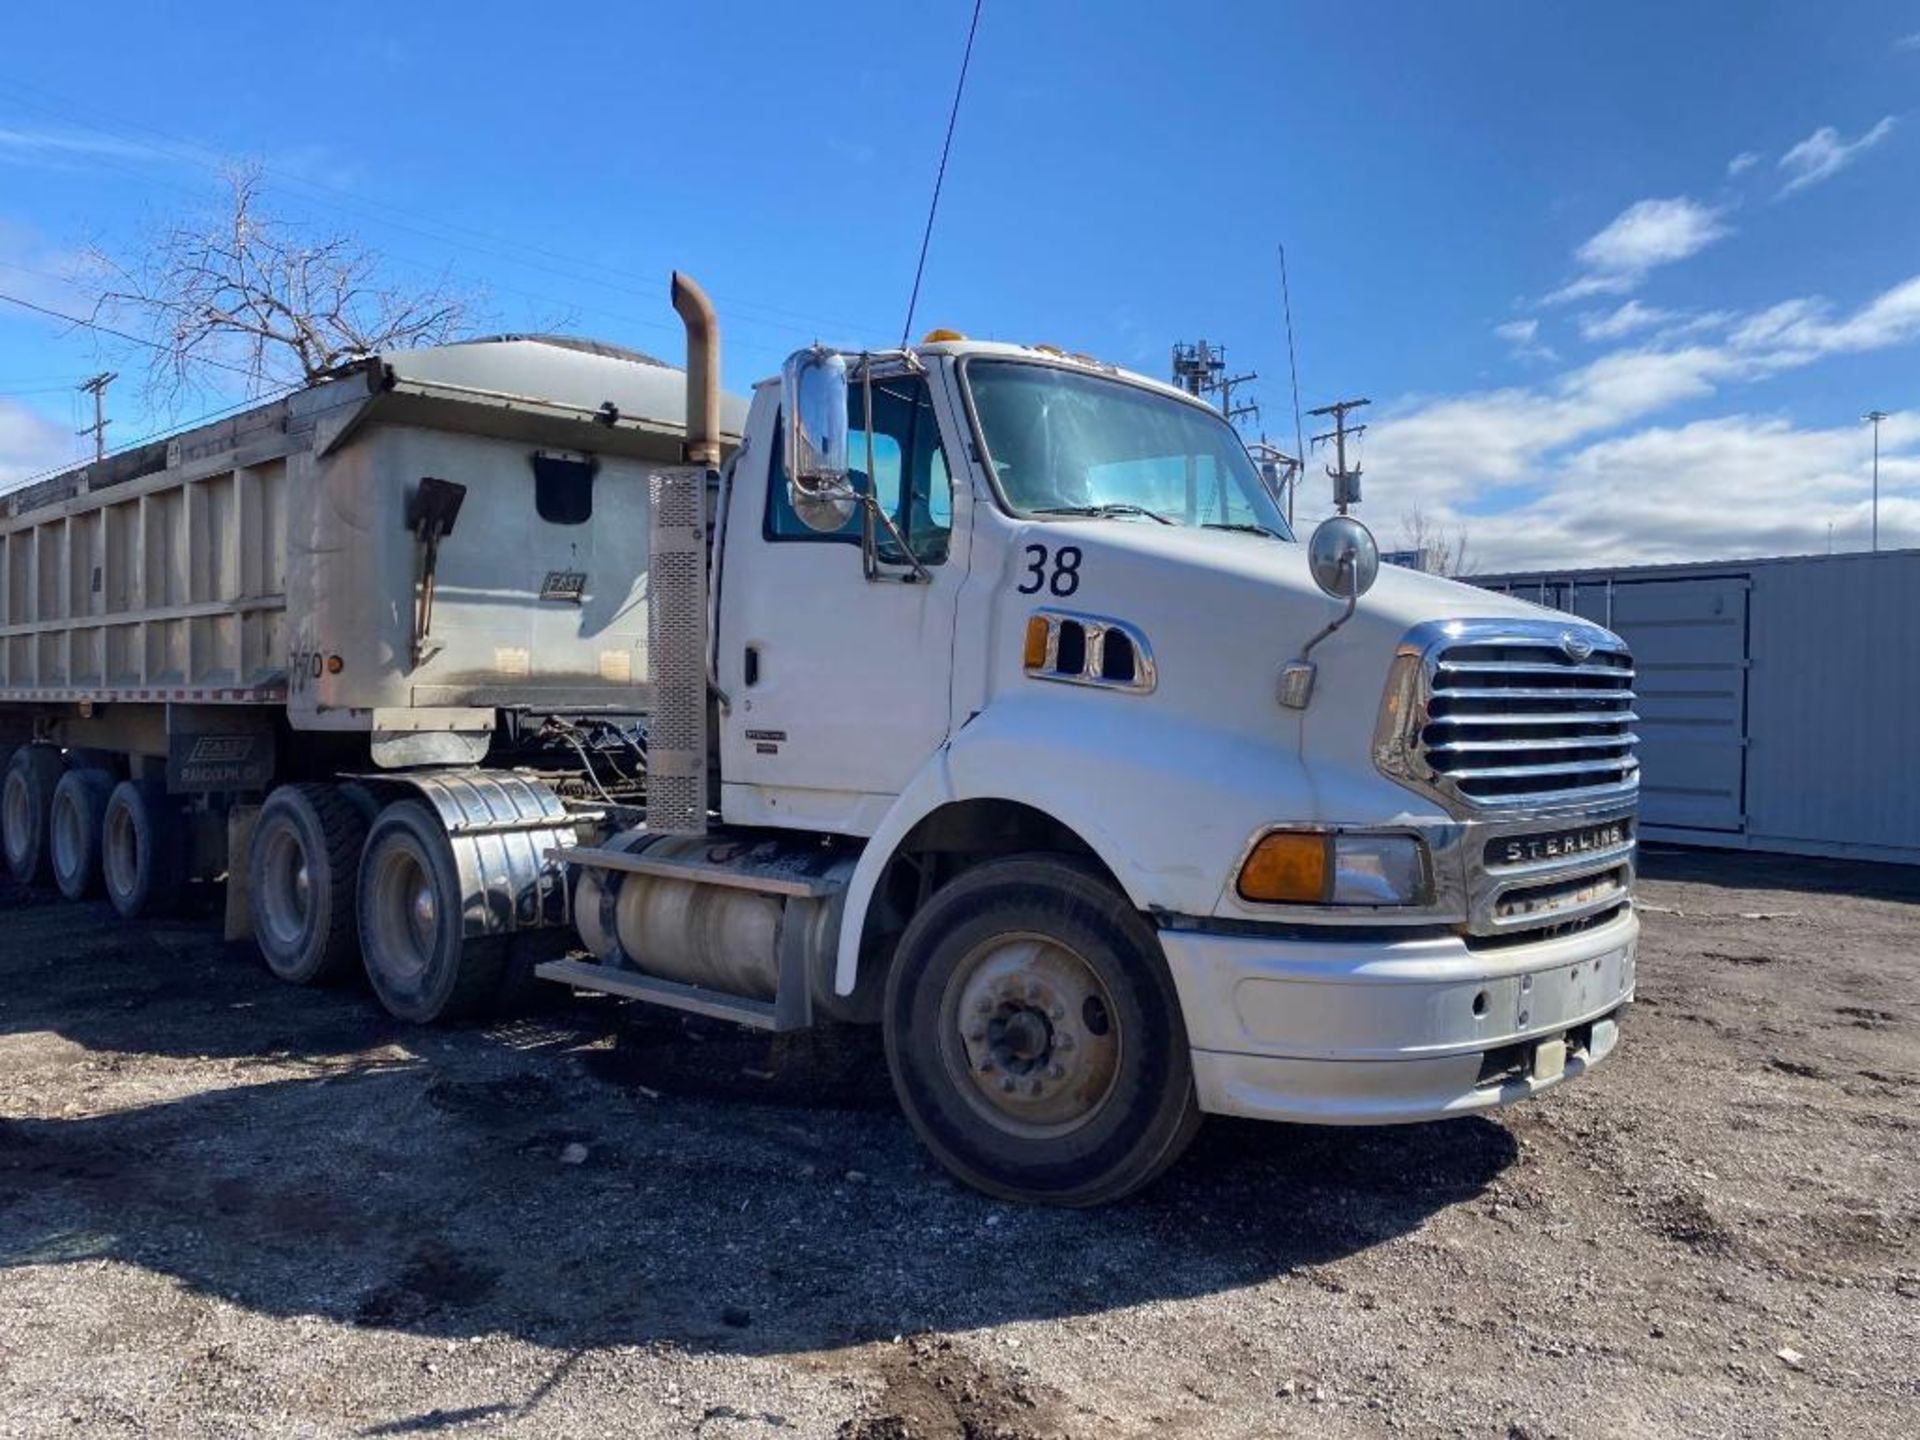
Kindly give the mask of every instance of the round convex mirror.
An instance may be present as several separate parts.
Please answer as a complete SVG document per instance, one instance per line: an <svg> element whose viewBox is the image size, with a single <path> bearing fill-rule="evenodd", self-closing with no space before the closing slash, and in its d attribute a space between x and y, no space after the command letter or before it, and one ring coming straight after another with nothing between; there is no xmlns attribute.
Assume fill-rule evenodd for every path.
<svg viewBox="0 0 1920 1440"><path fill-rule="evenodd" d="M1357 599L1372 587L1378 575L1380 559L1376 541L1364 524L1351 516L1337 515L1324 520L1313 532L1308 545L1309 568L1315 582L1326 594L1337 599Z"/></svg>

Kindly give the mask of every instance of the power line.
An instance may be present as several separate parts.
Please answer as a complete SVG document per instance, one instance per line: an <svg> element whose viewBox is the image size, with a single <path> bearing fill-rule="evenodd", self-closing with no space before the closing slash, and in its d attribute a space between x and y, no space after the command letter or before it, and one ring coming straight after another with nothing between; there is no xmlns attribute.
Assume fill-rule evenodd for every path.
<svg viewBox="0 0 1920 1440"><path fill-rule="evenodd" d="M170 352L170 347L140 336L112 328L91 320L66 314L13 295L0 292L0 300L64 323L89 329L114 338L161 352ZM256 381L260 378L254 371L205 356L190 355L182 357L193 362L229 371Z"/></svg>
<svg viewBox="0 0 1920 1440"><path fill-rule="evenodd" d="M624 280L611 286L651 300L658 288L633 270L580 257L426 215L291 172L263 165L258 169L282 185L308 193L302 198L329 208L366 217L441 245L465 250L588 285L607 286L609 282L580 270L595 271ZM13 92L15 99L39 111L161 157L221 174L234 166L235 157L201 143L139 122L111 116L112 125L72 107L77 104L55 92L10 77L0 77L0 87ZM713 298L735 311L760 311L772 319L738 314L736 322L761 324L789 333L808 333L821 324L858 331L873 328L838 318L818 316L719 292ZM117 162L110 156L95 155L93 162L143 181L198 194L196 189ZM559 269L481 245L449 239L448 232L557 261L574 269ZM394 219L395 215L434 227L430 230ZM678 331L669 322L642 322ZM62 104L50 105L34 96L52 97ZM139 138L140 133L157 138L164 146Z"/></svg>
<svg viewBox="0 0 1920 1440"><path fill-rule="evenodd" d="M901 340L901 347L905 348L909 341L946 169L968 72L983 1L975 0L937 171Z"/></svg>

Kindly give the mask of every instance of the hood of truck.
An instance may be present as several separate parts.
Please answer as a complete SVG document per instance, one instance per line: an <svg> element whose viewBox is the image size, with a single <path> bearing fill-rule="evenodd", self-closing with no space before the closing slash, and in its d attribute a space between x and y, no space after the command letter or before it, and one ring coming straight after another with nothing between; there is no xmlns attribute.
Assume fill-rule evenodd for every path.
<svg viewBox="0 0 1920 1440"><path fill-rule="evenodd" d="M1010 685L1033 685L1021 668L1019 640L1027 615L1042 608L1123 620L1146 636L1157 680L1150 696L1114 695L1090 687L1081 691L1089 716L1115 705L1158 705L1171 720L1217 733L1230 744L1276 745L1296 751L1322 819L1339 819L1342 809L1377 813L1385 786L1403 803L1413 797L1374 770L1372 738L1392 656L1415 625L1452 619L1537 619L1550 615L1574 629L1594 629L1584 621L1470 585L1386 565L1350 620L1310 653L1318 672L1312 700L1304 712L1280 705L1277 690L1280 669L1345 608L1319 590L1309 573L1305 545L1252 534L1161 525L1145 520L1026 521L1008 547L1003 613L1013 658L1001 675ZM1073 582L1056 582L1062 550L1079 550ZM1050 558L1036 571L1034 564L1042 549ZM1036 593L1020 593L1039 575Z"/></svg>

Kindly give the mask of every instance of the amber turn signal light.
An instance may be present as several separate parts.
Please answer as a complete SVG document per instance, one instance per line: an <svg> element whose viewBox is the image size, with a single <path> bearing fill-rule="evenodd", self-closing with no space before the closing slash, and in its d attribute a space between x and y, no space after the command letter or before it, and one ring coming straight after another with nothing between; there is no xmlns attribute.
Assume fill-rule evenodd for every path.
<svg viewBox="0 0 1920 1440"><path fill-rule="evenodd" d="M1023 650L1023 666L1030 671L1041 669L1046 664L1049 635L1049 624L1045 617L1037 615L1030 617L1026 627Z"/></svg>
<svg viewBox="0 0 1920 1440"><path fill-rule="evenodd" d="M1260 838L1243 865L1236 885L1241 898L1254 902L1322 904L1328 900L1331 871L1331 836L1324 833L1300 832L1274 832Z"/></svg>

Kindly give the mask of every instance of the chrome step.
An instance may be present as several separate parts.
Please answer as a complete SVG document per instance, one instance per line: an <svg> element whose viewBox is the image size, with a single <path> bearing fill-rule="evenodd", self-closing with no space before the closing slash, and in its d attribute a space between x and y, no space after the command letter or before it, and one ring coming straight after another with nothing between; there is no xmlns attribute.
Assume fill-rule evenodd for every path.
<svg viewBox="0 0 1920 1440"><path fill-rule="evenodd" d="M745 857L724 864L655 857L645 851L635 854L603 848L567 847L548 850L547 857L563 864L584 866L815 900L837 894L844 887L843 882L806 875Z"/></svg>
<svg viewBox="0 0 1920 1440"><path fill-rule="evenodd" d="M588 962L561 960L537 964L535 974L541 978L586 990L610 994L771 1031L805 1028L806 1020L791 1021L778 1014L775 1002L746 998Z"/></svg>

